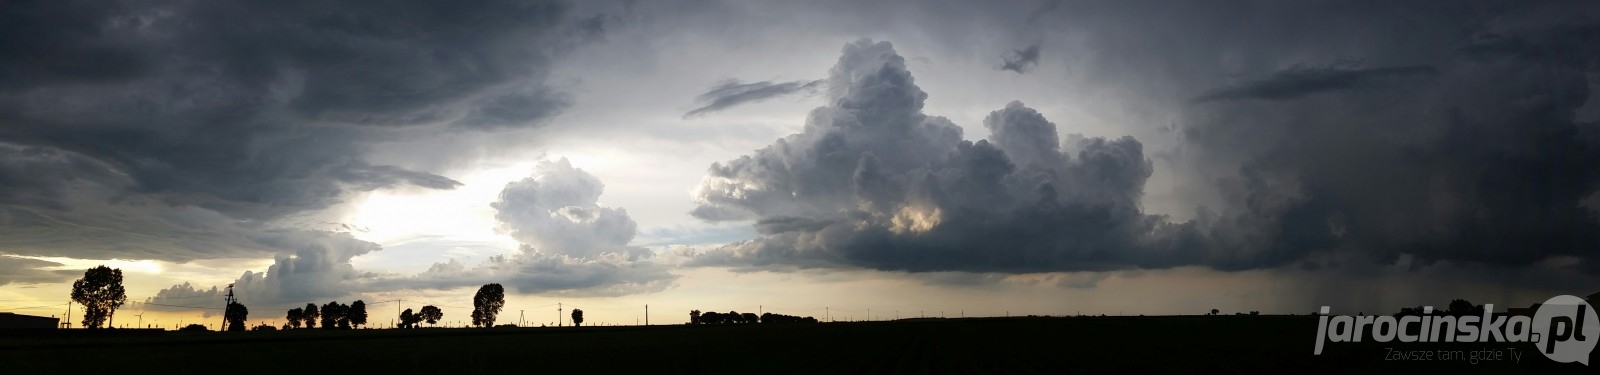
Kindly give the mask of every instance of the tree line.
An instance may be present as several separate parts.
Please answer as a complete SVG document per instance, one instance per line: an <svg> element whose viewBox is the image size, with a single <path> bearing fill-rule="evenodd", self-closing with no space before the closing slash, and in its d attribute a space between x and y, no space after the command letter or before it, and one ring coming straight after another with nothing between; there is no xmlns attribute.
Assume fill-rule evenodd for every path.
<svg viewBox="0 0 1600 375"><path fill-rule="evenodd" d="M87 328L108 327L116 309L126 302L121 270L102 265L86 271L84 277L74 283L71 296L73 301L84 306L83 326ZM347 305L334 300L320 306L314 303L286 310L284 329L316 328L320 325L323 329L346 329L359 328L369 322L366 304L363 300L356 300ZM818 323L815 318L768 313L760 314L731 312L723 313L694 310L690 312L690 324L698 325L735 324ZM472 324L479 327L493 327L505 304L503 286L496 282L480 286L473 299ZM416 328L423 322L433 325L443 319L443 310L436 306L428 305L417 310L407 309L398 315L398 328ZM224 317L228 331L245 331L249 310L242 302L230 301L225 308ZM576 327L585 321L582 309L573 308L570 319ZM194 324L182 330L205 330L205 326ZM252 330L272 330L276 328L262 324Z"/></svg>
<svg viewBox="0 0 1600 375"><path fill-rule="evenodd" d="M368 315L364 301L357 300L348 305L333 301L319 307L313 303L309 303L303 308L297 308L289 309L286 314L287 328L301 328L302 323L306 328L316 328L319 324L325 329L346 329L357 328L368 323Z"/></svg>
<svg viewBox="0 0 1600 375"><path fill-rule="evenodd" d="M810 317L802 317L770 313L764 313L759 316L753 313L739 313L733 310L727 313L709 312L703 312L694 309L690 313L690 325L748 324L774 324L797 323L818 323L817 319Z"/></svg>

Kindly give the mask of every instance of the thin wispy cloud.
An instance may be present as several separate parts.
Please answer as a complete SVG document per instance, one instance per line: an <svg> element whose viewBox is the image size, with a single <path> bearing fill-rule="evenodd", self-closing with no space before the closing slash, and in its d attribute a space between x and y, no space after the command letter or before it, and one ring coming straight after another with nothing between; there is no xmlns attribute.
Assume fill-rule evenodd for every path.
<svg viewBox="0 0 1600 375"><path fill-rule="evenodd" d="M782 82L763 81L747 83L742 83L736 80L730 80L716 86L697 97L696 101L705 104L684 114L684 119L722 110L748 103L757 102L781 96L815 91L820 85L824 84L824 80L805 80Z"/></svg>

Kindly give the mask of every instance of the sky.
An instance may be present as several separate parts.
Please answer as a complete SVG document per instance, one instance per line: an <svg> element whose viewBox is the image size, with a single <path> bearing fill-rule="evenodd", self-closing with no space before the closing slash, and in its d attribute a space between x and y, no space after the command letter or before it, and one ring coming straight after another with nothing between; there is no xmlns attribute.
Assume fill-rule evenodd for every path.
<svg viewBox="0 0 1600 375"><path fill-rule="evenodd" d="M129 302L114 318L117 326L220 323L223 289L231 284L254 324L283 324L285 310L311 303L367 301L374 325L388 325L400 309L439 305L450 325L466 321L477 287L498 282L508 290L501 323L552 324L576 306L591 324L639 324L684 323L689 310L767 312L841 320L943 316L1201 314L1209 311L1305 314L1329 305L1337 313L1382 312L1458 299L1520 307L1560 294L1587 295L1600 289L1600 105L1590 94L1600 80L1600 7L1584 2L1150 1L664 1L449 2L19 1L0 13L0 312L63 316L73 281L98 264L123 269Z"/></svg>

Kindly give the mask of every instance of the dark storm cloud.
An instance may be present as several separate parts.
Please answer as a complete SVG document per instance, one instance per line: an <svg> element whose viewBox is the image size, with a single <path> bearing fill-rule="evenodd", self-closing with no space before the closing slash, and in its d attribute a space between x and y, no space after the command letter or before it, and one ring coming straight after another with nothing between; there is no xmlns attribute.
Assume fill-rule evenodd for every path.
<svg viewBox="0 0 1600 375"><path fill-rule="evenodd" d="M1027 22L1031 24L1048 15L1058 9L1064 0L1045 0L1039 7L1029 14Z"/></svg>
<svg viewBox="0 0 1600 375"><path fill-rule="evenodd" d="M59 263L47 261L10 256L0 255L0 286L15 283L24 284L64 282L73 280L77 275L81 275L81 271L67 270L42 270L46 268L64 266Z"/></svg>
<svg viewBox="0 0 1600 375"><path fill-rule="evenodd" d="M707 92L698 96L696 100L707 104L688 112L683 116L687 118L721 110L746 103L760 101L775 97L813 90L825 82L823 80L782 82L777 84L769 81L742 83L736 80L730 80L714 87Z"/></svg>
<svg viewBox="0 0 1600 375"><path fill-rule="evenodd" d="M916 86L902 59L887 42L863 41L847 45L828 82L832 105L813 111L803 133L790 135L752 155L713 165L694 195L702 207L693 213L706 220L740 217L754 218L761 237L697 255L690 264L720 265L826 267L855 266L904 271L1027 272L1106 269L1137 265L1158 267L1199 262L1203 256L1161 242L1179 233L1159 218L1141 213L1137 204L1152 170L1139 141L1129 138L1109 139L1072 136L1063 146L1054 124L1016 101L984 120L994 137L974 142L962 139L962 129L946 119L920 113L927 94Z"/></svg>
<svg viewBox="0 0 1600 375"><path fill-rule="evenodd" d="M1217 101L1206 105L1183 132L1203 152L1193 156L1239 160L1237 176L1222 179L1238 206L1222 214L1240 241L1223 270L1317 258L1318 254L1353 252L1387 264L1407 258L1414 267L1442 261L1489 264L1500 267L1538 267L1575 261L1591 275L1600 270L1600 228L1595 213L1579 204L1600 188L1600 146L1586 135L1578 110L1591 102L1589 78L1600 71L1593 45L1596 34L1575 31L1595 27L1596 8L1543 2L1501 11L1507 15L1484 24L1474 24L1448 39L1421 33L1398 32L1393 43L1403 45L1435 44L1435 54L1410 54L1403 48L1378 57L1390 60L1430 61L1431 71L1413 67L1409 72L1429 72L1427 81L1395 84L1396 90L1332 90L1313 98L1256 103ZM1297 85L1283 85L1271 90L1237 91L1237 97L1284 98ZM1488 48L1485 33L1539 48ZM1310 260L1305 266L1331 266L1339 263ZM1445 18L1430 23L1472 22Z"/></svg>
<svg viewBox="0 0 1600 375"><path fill-rule="evenodd" d="M1271 72L1296 63L1314 66L1355 56L1376 66L1403 67L1416 74L1372 77L1351 69L1318 68L1311 85L1282 73L1233 93L1262 100L1213 100L1183 109L1175 166L1201 184L1213 184L1220 197L1182 227L1198 235L1178 243L1204 249L1215 269L1234 270L1287 265L1352 269L1362 263L1403 264L1416 268L1435 263L1454 263L1478 276L1509 284L1526 285L1529 279L1513 275L1586 268L1592 277L1600 267L1596 215L1578 204L1596 192L1599 148L1580 113L1592 110L1591 82L1597 68L1593 29L1600 9L1581 2L1509 3L1464 2L1441 6L1388 3L1365 7L1342 7L1327 3L1249 6L1250 12L1275 16L1245 20L1201 7L1180 7L1152 14L1105 4L1076 6L1067 21L1098 32L1082 42L1097 53L1085 65L1091 74L1140 93L1149 105L1177 107L1193 97L1176 97L1221 86L1206 79L1238 72ZM1134 27L1123 22L1139 18L1159 27ZM1476 264L1510 271L1484 272Z"/></svg>
<svg viewBox="0 0 1600 375"><path fill-rule="evenodd" d="M456 126L484 130L537 126L570 104L567 96L543 85L551 59L578 43L600 37L606 17L570 21L564 4L542 1L452 3L407 1L376 4L309 1L152 3L129 1L22 1L8 4L0 23L0 122L0 222L0 251L27 255L180 260L265 253L296 254L300 249L278 247L271 239L281 219L313 213L344 201L350 192L405 186L451 190L461 183L435 173L372 163L364 157L374 143L408 138L408 128Z"/></svg>
<svg viewBox="0 0 1600 375"><path fill-rule="evenodd" d="M1590 102L1588 77L1600 72L1593 48L1498 48L1463 47L1486 43L1472 36L1490 28L1503 38L1544 46L1579 46L1594 18L1565 15L1570 4L1519 12L1535 21L1508 17L1487 25L1476 19L1436 18L1415 26L1430 29L1363 46L1378 68L1362 68L1340 63L1279 71L1262 80L1214 90L1199 99L1163 92L1174 111L1196 100L1205 104L1183 110L1180 155L1217 174L1195 184L1214 184L1222 200L1199 207L1187 222L1144 213L1140 206L1145 182L1154 171L1141 141L1130 138L1107 139L1055 134L1056 125L1016 102L984 119L992 135L986 140L966 141L954 123L921 113L924 94L887 43L857 43L847 46L827 84L832 104L812 111L803 130L744 157L713 164L693 195L699 204L692 214L706 221L752 221L760 237L696 254L689 264L761 269L860 267L884 270L1018 273L1202 266L1227 271L1283 267L1358 269L1360 264L1405 264L1413 268L1440 262L1539 272L1600 271L1600 219L1581 203L1600 189L1600 150L1591 121L1578 121L1578 109ZM1222 38L1214 48L1160 47L1183 34L1210 41L1211 31L1181 26L1201 18L1167 28L1100 33L1119 42L1135 34L1145 46L1169 52L1164 61L1238 60L1246 67L1260 62L1254 57L1236 57L1241 49L1279 65L1278 53L1293 55L1299 43L1264 38L1246 49ZM1170 71L1146 72L1146 60L1121 60L1148 50L1105 48L1088 66L1100 73L1110 68L1132 88L1192 86L1201 81L1180 79L1142 86ZM1407 20L1412 10L1377 10ZM1336 32L1316 40L1350 37ZM1356 14L1332 19L1365 19Z"/></svg>
<svg viewBox="0 0 1600 375"><path fill-rule="evenodd" d="M1020 74L1024 74L1037 66L1040 52L1040 47L1037 43L1021 49L1015 50L1001 57L1003 61L999 69L1002 70L1012 71Z"/></svg>
<svg viewBox="0 0 1600 375"><path fill-rule="evenodd" d="M1195 98L1196 102L1251 99L1272 100L1281 100L1292 99L1316 93L1357 88L1363 85L1369 85L1382 80L1415 77L1433 77L1439 72L1434 67L1421 65L1362 69L1358 68L1324 67L1295 67L1274 73L1267 78L1232 87L1218 89Z"/></svg>

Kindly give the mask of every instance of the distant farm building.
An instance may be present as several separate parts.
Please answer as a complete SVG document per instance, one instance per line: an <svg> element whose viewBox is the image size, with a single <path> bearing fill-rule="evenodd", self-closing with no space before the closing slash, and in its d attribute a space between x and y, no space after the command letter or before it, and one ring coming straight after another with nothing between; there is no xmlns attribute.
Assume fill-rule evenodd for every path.
<svg viewBox="0 0 1600 375"><path fill-rule="evenodd" d="M0 330L17 329L56 329L59 322L59 318L13 314L15 313L0 313Z"/></svg>

